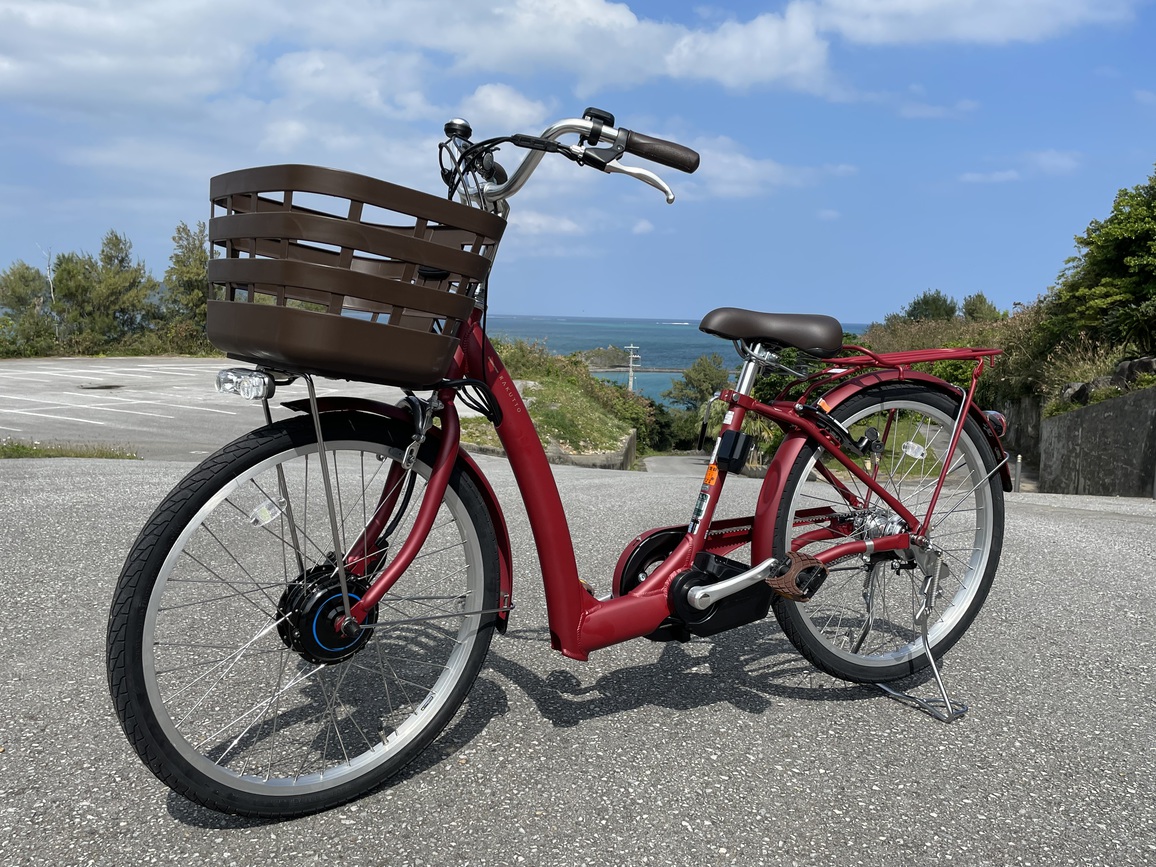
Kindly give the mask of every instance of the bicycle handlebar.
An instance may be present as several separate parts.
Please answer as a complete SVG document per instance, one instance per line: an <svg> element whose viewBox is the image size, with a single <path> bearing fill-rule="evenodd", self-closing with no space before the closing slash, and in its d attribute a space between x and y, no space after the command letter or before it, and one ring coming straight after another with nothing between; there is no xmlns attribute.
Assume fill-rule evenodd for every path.
<svg viewBox="0 0 1156 867"><path fill-rule="evenodd" d="M688 173L694 173L699 166L700 156L696 151L676 143L627 130L626 152L657 163Z"/></svg>
<svg viewBox="0 0 1156 867"><path fill-rule="evenodd" d="M557 142L563 135L576 134L584 141L591 139L612 142L623 139L622 151L690 174L698 168L700 159L698 153L682 145L624 129L619 129L584 118L570 118L556 122L547 128L538 139L543 142ZM546 152L546 148L531 149L505 182L489 181L480 191L482 199L491 204L506 200L519 191L539 164ZM606 160L601 160L603 170L614 170L629 174L664 191L669 201L673 201L673 196L664 182L648 170L621 166ZM575 145L568 148L557 147L581 163L593 149Z"/></svg>

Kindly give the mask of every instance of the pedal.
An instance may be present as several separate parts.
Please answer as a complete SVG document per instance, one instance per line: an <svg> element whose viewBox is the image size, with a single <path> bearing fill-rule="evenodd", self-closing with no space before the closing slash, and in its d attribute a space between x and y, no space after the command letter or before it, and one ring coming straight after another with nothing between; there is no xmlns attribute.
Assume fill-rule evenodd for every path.
<svg viewBox="0 0 1156 867"><path fill-rule="evenodd" d="M779 595L792 601L805 602L812 598L825 581L828 574L826 567L813 556L796 552L787 552L784 564L777 573L766 579L766 583Z"/></svg>

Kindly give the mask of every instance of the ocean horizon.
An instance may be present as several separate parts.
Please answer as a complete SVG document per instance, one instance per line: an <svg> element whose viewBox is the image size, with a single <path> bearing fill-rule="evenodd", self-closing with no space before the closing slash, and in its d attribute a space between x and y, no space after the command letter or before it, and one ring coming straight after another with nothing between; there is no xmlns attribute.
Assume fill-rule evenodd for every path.
<svg viewBox="0 0 1156 867"><path fill-rule="evenodd" d="M698 330L699 318L664 317L644 318L494 314L487 315L487 330L492 335L538 343L554 354L566 355L574 352L613 346L623 349L633 345L640 359L635 368L635 391L659 402L665 402L661 396L700 356L716 353L722 356L726 365L737 368L741 362L731 343ZM626 385L628 375L626 371L596 372L600 378ZM861 334L868 326L862 323L843 323L844 330Z"/></svg>

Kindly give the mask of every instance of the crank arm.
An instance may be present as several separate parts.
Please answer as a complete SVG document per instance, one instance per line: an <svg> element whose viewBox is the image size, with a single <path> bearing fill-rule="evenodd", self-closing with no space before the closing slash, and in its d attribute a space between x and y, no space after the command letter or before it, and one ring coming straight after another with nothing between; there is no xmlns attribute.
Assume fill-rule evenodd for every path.
<svg viewBox="0 0 1156 867"><path fill-rule="evenodd" d="M714 583L693 588L687 593L687 600L690 606L698 610L706 610L719 601L767 579L779 568L781 562L772 557L762 563L728 579Z"/></svg>

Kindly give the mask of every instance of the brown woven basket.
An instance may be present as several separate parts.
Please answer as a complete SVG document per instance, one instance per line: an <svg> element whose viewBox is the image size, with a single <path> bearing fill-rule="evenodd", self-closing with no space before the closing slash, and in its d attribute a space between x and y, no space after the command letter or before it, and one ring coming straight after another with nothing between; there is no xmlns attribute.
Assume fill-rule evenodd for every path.
<svg viewBox="0 0 1156 867"><path fill-rule="evenodd" d="M302 165L284 165L246 169L211 179L212 217L209 228L210 241L221 253L208 264L209 281L223 287L225 300L208 302L207 337L231 358L282 371L377 382L418 389L433 386L445 376L458 344L457 329L475 307L474 294L488 273L506 222L497 216L407 188L347 172Z"/></svg>

